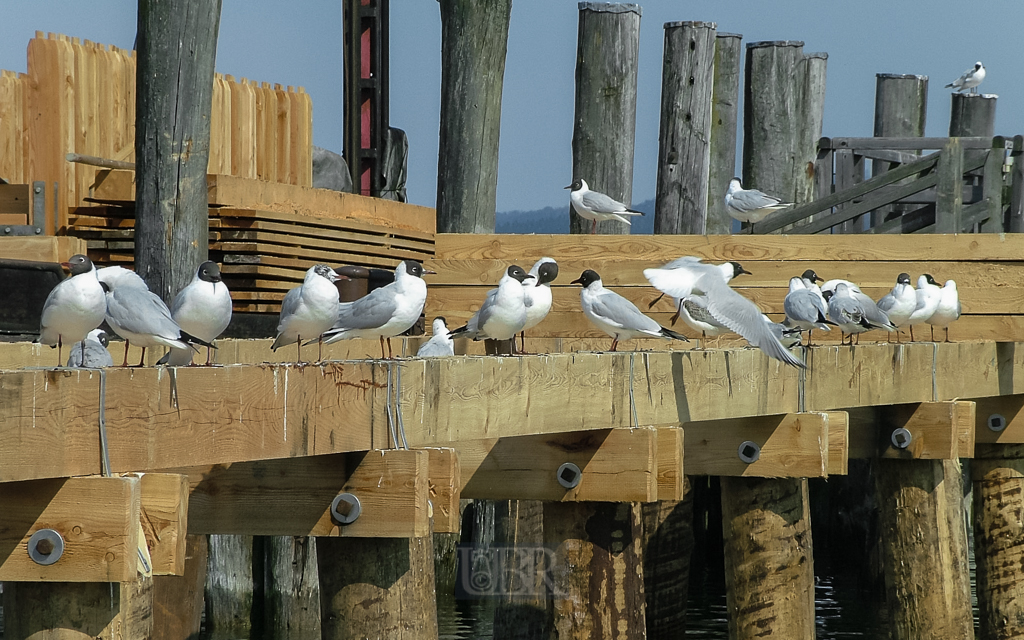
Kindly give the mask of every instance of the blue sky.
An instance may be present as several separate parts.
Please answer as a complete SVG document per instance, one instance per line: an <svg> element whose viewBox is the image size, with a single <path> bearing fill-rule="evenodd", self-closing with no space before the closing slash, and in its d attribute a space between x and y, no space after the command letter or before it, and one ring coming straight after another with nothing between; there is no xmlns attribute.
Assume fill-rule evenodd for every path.
<svg viewBox="0 0 1024 640"><path fill-rule="evenodd" d="M999 95L996 132L1008 135L1024 132L1024 57L1012 28L1024 23L1024 2L1012 0L973 3L969 16L962 1L946 0L927 2L858 1L842 3L781 0L775 2L693 0L687 3L662 0L642 3L633 201L651 199L655 189L664 22L684 20L716 21L719 31L743 34L745 42L768 40L803 40L805 52L829 53L824 134L832 136L871 136L876 72L929 75L928 136L947 135L950 100L945 85L981 59L989 72L981 90ZM563 187L571 181L571 145L578 2L565 0L514 0L504 86L497 209L501 211L569 204ZM305 87L314 101L314 144L340 152L342 131L342 80L341 13L339 0L223 0L217 71L258 80ZM435 205L440 79L440 18L436 0L391 0L391 125L407 130L410 142L408 194L414 204ZM129 0L60 1L52 0L0 0L0 68L25 72L25 49L37 29L130 48L135 38L137 2Z"/></svg>

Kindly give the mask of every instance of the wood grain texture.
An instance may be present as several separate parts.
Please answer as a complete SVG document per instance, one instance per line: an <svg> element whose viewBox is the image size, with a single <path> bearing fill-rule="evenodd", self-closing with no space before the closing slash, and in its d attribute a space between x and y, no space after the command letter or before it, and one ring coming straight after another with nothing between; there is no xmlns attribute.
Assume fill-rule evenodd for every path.
<svg viewBox="0 0 1024 640"><path fill-rule="evenodd" d="M875 456L894 459L946 459L969 458L974 457L975 407L972 401L946 401L942 402L926 402L902 405L858 408L850 411L850 428L855 434L855 445L851 445L851 456L858 458ZM909 430L912 439L906 448L901 449L892 444L891 433L898 428Z"/></svg>
<svg viewBox="0 0 1024 640"><path fill-rule="evenodd" d="M141 478L141 520L153 565L152 570L155 576L170 575L183 576L187 555L186 544L188 525L187 519L189 488L187 476L176 474L145 473Z"/></svg>
<svg viewBox="0 0 1024 640"><path fill-rule="evenodd" d="M180 576L154 576L153 581L153 640L175 640L197 636L200 632L204 606L204 587L206 579L208 555L208 542L206 536L186 535L184 574Z"/></svg>
<svg viewBox="0 0 1024 640"><path fill-rule="evenodd" d="M450 447L427 447L429 470L428 468L429 497L431 504L432 532L437 533L459 533L461 529L460 505L462 482L461 467L458 450Z"/></svg>
<svg viewBox="0 0 1024 640"><path fill-rule="evenodd" d="M0 237L0 258L46 262L60 262L65 261L73 255L86 253L86 242L78 238L62 236L13 236L11 237Z"/></svg>
<svg viewBox="0 0 1024 640"><path fill-rule="evenodd" d="M742 55L742 36L735 34L717 33L715 46L712 113L710 139L710 165L708 189L708 213L706 231L710 234L728 234L732 227L732 219L725 210L724 198L729 182L736 172L736 143L741 75L740 70Z"/></svg>
<svg viewBox="0 0 1024 640"><path fill-rule="evenodd" d="M684 463L684 429L677 427L657 427L658 441L657 455L658 461L657 474L658 501L674 501L683 500L686 492L686 481Z"/></svg>
<svg viewBox="0 0 1024 640"><path fill-rule="evenodd" d="M975 437L979 447L982 443L1007 445L1024 443L1024 395L1008 395L998 397L982 398L976 399L975 426ZM996 426L994 430L990 425Z"/></svg>

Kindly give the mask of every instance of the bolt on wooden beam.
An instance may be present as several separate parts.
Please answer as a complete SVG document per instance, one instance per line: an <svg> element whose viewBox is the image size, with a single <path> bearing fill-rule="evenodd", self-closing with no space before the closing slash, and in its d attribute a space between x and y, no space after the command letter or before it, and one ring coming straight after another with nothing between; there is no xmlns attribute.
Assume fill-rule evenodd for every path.
<svg viewBox="0 0 1024 640"><path fill-rule="evenodd" d="M943 401L849 409L851 440L851 457L860 458L879 457L897 459L952 459L973 457L976 414L974 401Z"/></svg>

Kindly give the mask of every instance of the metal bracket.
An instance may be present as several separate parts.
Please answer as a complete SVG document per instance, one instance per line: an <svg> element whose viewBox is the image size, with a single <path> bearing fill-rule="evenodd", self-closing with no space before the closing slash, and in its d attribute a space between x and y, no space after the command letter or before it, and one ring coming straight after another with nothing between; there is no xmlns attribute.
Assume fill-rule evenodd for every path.
<svg viewBox="0 0 1024 640"><path fill-rule="evenodd" d="M994 432L1001 432L1007 427L1008 423L1005 417L1000 414L993 414L988 417L987 425L990 430Z"/></svg>
<svg viewBox="0 0 1024 640"><path fill-rule="evenodd" d="M31 559L38 564L45 566L54 564L61 558L65 547L64 541L60 534L55 530L51 529L42 529L35 532L30 538L28 542L28 553Z"/></svg>
<svg viewBox="0 0 1024 640"><path fill-rule="evenodd" d="M893 446L899 449L906 449L912 441L913 437L910 431L901 427L893 431L890 437Z"/></svg>
<svg viewBox="0 0 1024 640"><path fill-rule="evenodd" d="M572 489L578 486L582 477L582 473L579 467L575 464L570 462L566 462L559 467L556 473L557 480L561 486L567 489Z"/></svg>
<svg viewBox="0 0 1024 640"><path fill-rule="evenodd" d="M749 464L756 462L759 458L761 449L757 443L748 440L741 443L738 449L738 456L744 463Z"/></svg>
<svg viewBox="0 0 1024 640"><path fill-rule="evenodd" d="M358 498L354 494L345 492L335 497L331 505L331 514L333 519L340 524L344 525L354 523L361 513L361 504Z"/></svg>

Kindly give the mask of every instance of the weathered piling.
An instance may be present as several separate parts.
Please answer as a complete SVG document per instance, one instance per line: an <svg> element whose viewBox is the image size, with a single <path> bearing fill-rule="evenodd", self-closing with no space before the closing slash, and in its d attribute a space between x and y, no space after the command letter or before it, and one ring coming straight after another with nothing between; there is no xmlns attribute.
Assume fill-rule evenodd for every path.
<svg viewBox="0 0 1024 640"><path fill-rule="evenodd" d="M213 640L228 640L236 638L250 637L253 623L252 616L254 592L253 563L253 536L233 535L209 535L208 540L208 562L205 595L205 615L207 634Z"/></svg>
<svg viewBox="0 0 1024 640"><path fill-rule="evenodd" d="M23 582L5 582L3 595L4 615L4 639L19 640L44 637L55 640L71 640L86 637L102 640L119 640L123 638L151 638L153 633L153 579L140 577L136 582L115 583L95 582L73 583Z"/></svg>
<svg viewBox="0 0 1024 640"><path fill-rule="evenodd" d="M639 41L641 6L634 4L618 4L594 2L579 2L578 46L575 76L575 109L572 145L573 163L573 177L586 180L590 188L629 205L631 201L634 152ZM570 233L591 233L592 222L578 217L570 206ZM598 222L597 229L603 233L629 233L629 224L617 221Z"/></svg>
<svg viewBox="0 0 1024 640"><path fill-rule="evenodd" d="M798 104L800 124L794 144L795 169L793 202L801 205L816 199L815 162L818 150L817 146L822 133L827 69L827 53L817 52L804 55L799 66L800 91Z"/></svg>
<svg viewBox="0 0 1024 640"><path fill-rule="evenodd" d="M950 137L957 136L965 137L972 136L993 137L994 133L997 96L993 94L981 94L953 93L951 97L951 111L949 133Z"/></svg>
<svg viewBox="0 0 1024 640"><path fill-rule="evenodd" d="M270 638L304 640L317 640L321 637L319 581L317 567L316 538L301 536L267 536L264 540L263 637Z"/></svg>
<svg viewBox="0 0 1024 640"><path fill-rule="evenodd" d="M685 634L688 585L690 577L690 560L694 545L693 518L693 493L689 480L685 480L684 499L679 501L665 500L641 505L643 521L643 571L647 638L651 640L678 638Z"/></svg>
<svg viewBox="0 0 1024 640"><path fill-rule="evenodd" d="M360 639L365 638L416 639L438 637L434 584L432 537L428 535L415 538L322 538L316 542L320 577L322 637L326 640Z"/></svg>
<svg viewBox="0 0 1024 640"><path fill-rule="evenodd" d="M135 269L147 282L151 290L168 302L192 279L197 265L207 259L209 223L206 176L209 154L213 82L221 1L179 0L141 0L138 9L136 92L136 194Z"/></svg>
<svg viewBox="0 0 1024 640"><path fill-rule="evenodd" d="M814 577L807 479L769 479L734 477L723 477L721 481L726 580L730 638L738 640L770 636L784 638L814 638Z"/></svg>
<svg viewBox="0 0 1024 640"><path fill-rule="evenodd" d="M926 122L928 77L923 75L877 73L876 78L876 86L873 133L874 137L920 137L924 135ZM902 213L905 207L894 205L880 208L872 212L871 225L875 226ZM893 164L884 160L872 159L872 176L877 176L888 171Z"/></svg>
<svg viewBox="0 0 1024 640"><path fill-rule="evenodd" d="M527 500L507 500L495 502L495 548L501 551L503 577L493 618L493 636L495 640L530 640L543 637L551 624L551 613L546 605L550 594L545 579L552 574L545 563L548 556L544 551L543 502Z"/></svg>
<svg viewBox="0 0 1024 640"><path fill-rule="evenodd" d="M882 556L886 577L886 588L893 640L925 638L974 638L967 555L966 521L963 510L960 467L957 460L911 460L879 459L876 476L882 543Z"/></svg>
<svg viewBox="0 0 1024 640"><path fill-rule="evenodd" d="M188 535L186 540L184 574L180 576L154 576L153 581L153 640L174 640L184 638L198 638L201 628L204 599L204 589L208 558L208 540L206 535Z"/></svg>
<svg viewBox="0 0 1024 640"><path fill-rule="evenodd" d="M717 24L708 22L670 22L663 25L665 29L657 183L655 210L654 232L661 234L705 234L710 164L710 141L712 122L713 72Z"/></svg>
<svg viewBox="0 0 1024 640"><path fill-rule="evenodd" d="M1010 180L1012 185L1007 224L1007 231L1017 233L1024 232L1024 136L1016 135L1013 141L1013 148L1010 158L1011 163Z"/></svg>
<svg viewBox="0 0 1024 640"><path fill-rule="evenodd" d="M964 153L963 146L959 138L949 138L949 140L943 149L936 168L938 179L936 190L936 204L935 233L961 233L963 229L963 169Z"/></svg>
<svg viewBox="0 0 1024 640"><path fill-rule="evenodd" d="M475 0L441 0L440 5L442 32L441 66L442 72L437 198L437 231L447 233L493 233L495 226L496 193L502 90L512 0L489 1Z"/></svg>
<svg viewBox="0 0 1024 640"><path fill-rule="evenodd" d="M736 144L740 81L740 63L742 55L742 35L717 32L713 68L713 90L710 138L710 151L706 229L707 234L729 234L732 228L732 219L725 210L724 197L730 181L736 174Z"/></svg>
<svg viewBox="0 0 1024 640"><path fill-rule="evenodd" d="M975 458L972 462L974 534L980 630L981 640L1007 639L1024 636L1024 529L1021 525L1021 514L1024 510L1024 445L979 444L975 448Z"/></svg>

